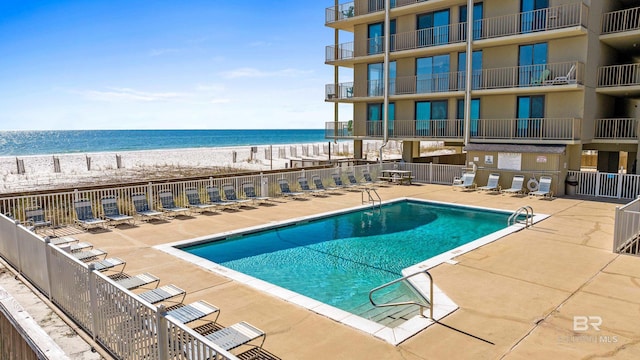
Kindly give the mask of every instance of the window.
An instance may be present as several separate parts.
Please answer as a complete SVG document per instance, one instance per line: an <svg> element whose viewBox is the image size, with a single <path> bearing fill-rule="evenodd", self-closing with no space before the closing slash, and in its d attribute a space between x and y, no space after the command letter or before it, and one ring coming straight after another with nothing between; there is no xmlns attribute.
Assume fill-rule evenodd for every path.
<svg viewBox="0 0 640 360"><path fill-rule="evenodd" d="M544 116L544 104L545 98L541 95L539 96L518 96L517 101L516 136L520 138L540 138L542 135L542 131L541 127Z"/></svg>
<svg viewBox="0 0 640 360"><path fill-rule="evenodd" d="M473 52L472 59L472 89L479 89L481 85L482 75L482 50L478 50ZM466 52L459 52L458 55L458 90L466 90Z"/></svg>
<svg viewBox="0 0 640 360"><path fill-rule="evenodd" d="M374 104L367 104L367 136L383 136L383 103L376 103ZM395 103L389 103L388 124L388 129L389 137L393 135L395 115Z"/></svg>
<svg viewBox="0 0 640 360"><path fill-rule="evenodd" d="M549 0L521 0L521 32L526 33L535 31L546 30L547 9L549 5Z"/></svg>
<svg viewBox="0 0 640 360"><path fill-rule="evenodd" d="M376 23L368 25L368 55L376 54L384 53L384 23ZM396 30L396 21L391 19L390 23L390 27L391 41L393 41ZM390 49L393 50L394 48L393 44L391 44Z"/></svg>
<svg viewBox="0 0 640 360"><path fill-rule="evenodd" d="M417 36L418 46L421 47L431 46L445 44L449 43L449 9L445 10L418 15L417 20L418 27Z"/></svg>
<svg viewBox="0 0 640 360"><path fill-rule="evenodd" d="M450 62L449 55L437 55L439 56L428 57L416 59L416 87L417 93L425 93L449 91Z"/></svg>
<svg viewBox="0 0 640 360"><path fill-rule="evenodd" d="M470 136L478 136L479 132L480 106L480 99L471 99L470 126ZM465 106L464 99L457 99L457 119L460 120L460 135L464 134L464 118Z"/></svg>
<svg viewBox="0 0 640 360"><path fill-rule="evenodd" d="M445 135L447 118L447 100L441 101L426 101L416 102L415 106L416 122L416 136L441 136Z"/></svg>
<svg viewBox="0 0 640 360"><path fill-rule="evenodd" d="M473 7L473 40L479 40L482 36L482 30L483 8L483 3L475 3ZM459 23L467 23L467 5L460 6L459 17ZM465 25L462 30L463 34L461 40L466 40L466 34L467 28Z"/></svg>
<svg viewBox="0 0 640 360"><path fill-rule="evenodd" d="M539 43L537 44L523 45L519 46L519 86L528 86L538 84L542 84L550 72L546 69L547 59L547 43Z"/></svg>
<svg viewBox="0 0 640 360"><path fill-rule="evenodd" d="M368 96L384 96L384 63L374 63L372 64L368 64ZM389 94L395 94L396 63L397 62L393 61L389 63L389 81L390 85Z"/></svg>

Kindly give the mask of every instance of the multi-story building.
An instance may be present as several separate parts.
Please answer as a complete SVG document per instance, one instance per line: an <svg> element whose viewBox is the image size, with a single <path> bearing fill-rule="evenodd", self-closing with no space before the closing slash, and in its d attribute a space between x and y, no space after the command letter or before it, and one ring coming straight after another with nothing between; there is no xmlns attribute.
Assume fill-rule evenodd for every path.
<svg viewBox="0 0 640 360"><path fill-rule="evenodd" d="M362 156L362 141L383 139L384 69L384 60L388 58L388 138L403 141L403 160L409 162L419 159L420 141L440 141L466 152L467 165L472 161L479 169L479 184L491 172L500 172L502 186L510 184L512 175L520 172L534 176L544 173L553 175L555 193L563 193L567 170L580 170L583 150L598 150L598 171L617 172L621 166L629 171L640 171L634 164L638 155L638 126L640 98L640 0L487 0L473 4L471 30L467 26L467 0L390 0L389 19L389 42L385 41L385 0L356 0L348 3L337 3L326 9L326 26L336 29L334 44L326 48L326 63L335 67L334 83L326 85L326 101L336 103L335 120L326 124L327 138L353 139L357 157ZM353 117L347 121L338 118L337 105L345 103L353 105ZM352 68L353 79L339 79L340 67ZM470 90L466 98L467 60L471 62ZM628 153L627 163L620 163L620 153ZM340 43L340 36L346 35L354 41ZM388 57L385 56L385 42L389 44ZM472 55L467 54L468 41Z"/></svg>

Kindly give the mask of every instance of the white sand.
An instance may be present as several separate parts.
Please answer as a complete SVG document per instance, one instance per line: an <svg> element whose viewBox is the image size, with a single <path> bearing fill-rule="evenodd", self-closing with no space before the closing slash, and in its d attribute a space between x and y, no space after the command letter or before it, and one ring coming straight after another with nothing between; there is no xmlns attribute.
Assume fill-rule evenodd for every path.
<svg viewBox="0 0 640 360"><path fill-rule="evenodd" d="M289 166L291 160L309 159L328 160L328 142L310 144L272 145L273 161L268 160L269 146L256 146L256 152L252 153L252 147L198 148L184 149L87 153L23 156L10 156L0 157L0 193L40 190L86 184L127 181L138 181L160 177L164 175L176 176L180 173L193 174L199 170L218 168L245 170L257 170L282 169ZM353 157L353 143L345 141L331 146L331 159L348 158ZM384 160L401 158L402 144L391 140L384 150ZM374 160L379 157L380 141L364 141L363 151L367 159ZM17 159L23 160L24 174L18 173ZM54 159L59 160L59 172L55 170ZM90 158L90 170L87 165L87 158ZM120 157L120 169L117 161Z"/></svg>

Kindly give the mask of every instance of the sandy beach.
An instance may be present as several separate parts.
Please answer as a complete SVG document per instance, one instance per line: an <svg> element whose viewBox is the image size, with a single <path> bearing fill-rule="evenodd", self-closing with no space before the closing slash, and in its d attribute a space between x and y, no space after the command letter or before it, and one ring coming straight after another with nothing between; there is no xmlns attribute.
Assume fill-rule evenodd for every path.
<svg viewBox="0 0 640 360"><path fill-rule="evenodd" d="M330 151L332 159L353 158L353 142L331 143L331 151L328 142L323 143L228 147L109 152L58 154L0 157L0 176L1 180L0 193L7 193L38 190L103 183L151 180L160 178L201 175L205 172L228 172L242 170L256 171L288 168L294 160L328 160ZM400 142L390 141L383 151L385 160L401 159L402 146ZM365 141L363 146L366 159L378 159L381 141Z"/></svg>

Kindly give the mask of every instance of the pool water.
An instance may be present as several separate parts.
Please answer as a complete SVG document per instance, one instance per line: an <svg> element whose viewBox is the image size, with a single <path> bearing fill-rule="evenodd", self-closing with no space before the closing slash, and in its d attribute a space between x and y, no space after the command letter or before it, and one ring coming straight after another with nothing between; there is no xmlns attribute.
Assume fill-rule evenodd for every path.
<svg viewBox="0 0 640 360"><path fill-rule="evenodd" d="M181 248L185 251L224 266L274 284L352 313L361 313L369 307L368 294L371 289L402 276L401 270L415 264L506 227L510 213L479 210L455 206L414 201L402 201L384 205L378 210L366 209L327 217L287 226Z"/></svg>

